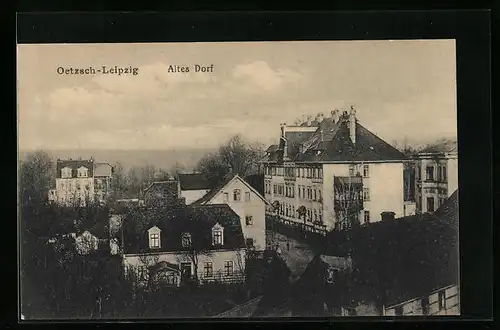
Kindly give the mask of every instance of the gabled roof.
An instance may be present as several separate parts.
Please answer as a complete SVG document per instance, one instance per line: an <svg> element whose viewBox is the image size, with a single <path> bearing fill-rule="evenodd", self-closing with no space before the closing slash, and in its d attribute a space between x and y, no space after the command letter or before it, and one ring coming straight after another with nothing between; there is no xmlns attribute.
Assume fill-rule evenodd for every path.
<svg viewBox="0 0 500 330"><path fill-rule="evenodd" d="M170 196L176 198L178 197L178 185L177 181L173 180L168 180L170 181L160 181L151 183L144 191L145 195L149 193L159 192L166 193Z"/></svg>
<svg viewBox="0 0 500 330"><path fill-rule="evenodd" d="M266 203L270 205L269 201L268 201L253 187L247 182L238 175L228 176L223 180L215 187L206 194L196 201L191 204L194 205L201 205L209 203L223 190L233 182L237 180L241 181L245 185L261 199Z"/></svg>
<svg viewBox="0 0 500 330"><path fill-rule="evenodd" d="M406 159L406 156L389 144L371 132L356 121L356 141L354 144L350 138L348 123L348 119L345 115L335 122L330 118L325 118L318 126L317 130L304 140L296 141L299 139L294 135L284 134L287 141L287 155L292 161L307 162L321 162L372 161L402 161ZM269 153L268 161L279 161L283 156L284 142L282 137L278 150Z"/></svg>
<svg viewBox="0 0 500 330"><path fill-rule="evenodd" d="M157 221L150 223L141 235L137 236L133 233L125 231L124 238L125 241L124 248L126 254L134 254L152 252L175 252L186 251L190 249L182 246L182 233L190 233L193 246L196 250L206 250L206 251L223 249L228 250L240 249L245 247L245 243L239 217L227 204L213 204L211 205L200 205L194 206L190 205L186 207L166 211L161 218ZM153 250L149 249L148 233L148 229L156 225L161 231L160 237L161 247ZM217 223L224 227L223 234L223 246L213 246L212 241L212 228Z"/></svg>
<svg viewBox="0 0 500 330"><path fill-rule="evenodd" d="M263 196L264 196L265 192L264 191L264 175L262 174L252 174L254 175L249 175L245 177L245 181L249 184Z"/></svg>
<svg viewBox="0 0 500 330"><path fill-rule="evenodd" d="M111 177L113 173L113 166L107 163L95 163L94 166L94 176L97 177Z"/></svg>
<svg viewBox="0 0 500 330"><path fill-rule="evenodd" d="M88 160L74 160L70 159L68 160L64 160L58 159L56 163L56 176L57 178L61 178L61 170L66 167L70 168L72 171L72 177L76 178L78 169L82 167L82 166L87 168L88 170L88 177L93 177L94 167L94 162L92 159Z"/></svg>
<svg viewBox="0 0 500 330"><path fill-rule="evenodd" d="M189 173L185 174L179 174L178 177L179 182L181 191L198 190L208 190L212 188L212 186L209 181L205 174L199 173Z"/></svg>
<svg viewBox="0 0 500 330"><path fill-rule="evenodd" d="M458 230L459 218L458 194L458 189L454 191L436 211L434 214L438 219Z"/></svg>

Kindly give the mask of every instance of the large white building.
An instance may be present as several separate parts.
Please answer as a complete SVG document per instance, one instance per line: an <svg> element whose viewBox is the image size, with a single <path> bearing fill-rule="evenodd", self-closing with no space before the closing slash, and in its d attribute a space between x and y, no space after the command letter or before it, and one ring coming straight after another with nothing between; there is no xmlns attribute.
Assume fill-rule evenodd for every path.
<svg viewBox="0 0 500 330"><path fill-rule="evenodd" d="M49 200L62 205L78 205L82 206L86 205L90 202L104 202L111 192L111 183L113 170L112 166L106 163L96 163L93 158L86 160L79 159L77 160L64 160L58 159L56 165L56 188L49 191Z"/></svg>
<svg viewBox="0 0 500 330"><path fill-rule="evenodd" d="M349 112L332 111L329 118L320 116L318 120L307 122L299 126L288 126L282 123L280 143L269 147L267 151L268 156L264 163L265 185L265 198L275 206L267 209L268 214L277 214L282 221L299 224L309 230L323 232L334 229L342 229L356 223L362 224L381 220L381 213L393 211L396 218L404 215L404 194L403 169L404 155L361 125L356 118L355 110L351 108Z"/></svg>
<svg viewBox="0 0 500 330"><path fill-rule="evenodd" d="M415 186L416 208L417 212L422 213L433 212L441 206L444 202L454 191L458 189L458 153L456 140L445 143L440 143L425 149L418 153L415 157L416 161Z"/></svg>

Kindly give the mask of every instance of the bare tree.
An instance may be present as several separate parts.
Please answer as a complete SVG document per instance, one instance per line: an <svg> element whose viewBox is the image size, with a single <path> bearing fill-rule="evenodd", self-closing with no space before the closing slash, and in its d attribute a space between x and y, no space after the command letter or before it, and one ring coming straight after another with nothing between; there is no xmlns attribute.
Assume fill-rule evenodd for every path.
<svg viewBox="0 0 500 330"><path fill-rule="evenodd" d="M209 257L213 254L211 250L201 244L201 242L196 240L194 241L191 240L191 236L183 237L183 241L184 249L179 255L177 259L180 263L184 262L188 262L193 263L194 281L197 285L199 282L199 263L200 257L204 256L205 257Z"/></svg>
<svg viewBox="0 0 500 330"><path fill-rule="evenodd" d="M227 173L237 174L243 177L258 171L259 162L264 155L264 146L259 143L249 143L244 140L241 135L235 135L228 140L225 144L221 145L216 153L208 154L200 160L197 166L197 170L206 174L209 179L215 183L219 182Z"/></svg>
<svg viewBox="0 0 500 330"><path fill-rule="evenodd" d="M363 201L363 197L362 180L361 176L349 176L347 177L336 177L334 185L334 207L338 223L340 227L339 229L348 229L360 224L359 213L362 209Z"/></svg>

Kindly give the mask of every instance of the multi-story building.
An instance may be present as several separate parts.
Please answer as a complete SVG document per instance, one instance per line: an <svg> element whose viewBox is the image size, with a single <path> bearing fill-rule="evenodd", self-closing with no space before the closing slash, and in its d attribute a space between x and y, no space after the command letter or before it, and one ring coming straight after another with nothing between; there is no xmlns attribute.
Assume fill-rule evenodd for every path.
<svg viewBox="0 0 500 330"><path fill-rule="evenodd" d="M67 160L58 159L56 165L56 188L49 191L49 200L62 205L77 205L84 206L91 202L103 202L111 192L111 180L113 171L111 165L104 163L96 163L93 158L86 160L79 159L75 160L71 159Z"/></svg>
<svg viewBox="0 0 500 330"><path fill-rule="evenodd" d="M268 214L278 214L281 220L301 225L310 230L322 232L336 228L341 229L356 222L362 224L380 220L381 212L394 212L397 218L404 215L404 198L403 165L405 158L403 154L361 125L356 118L355 110L351 107L350 112L344 111L341 115L338 110L332 111L330 119L321 117L313 122L309 121L299 126L288 126L282 123L280 143L269 147L267 151L269 157L264 161L265 187L265 198L275 206L267 210Z"/></svg>
<svg viewBox="0 0 500 330"><path fill-rule="evenodd" d="M415 187L416 211L419 213L433 212L442 205L447 198L458 188L458 153L456 140L451 142L441 143L425 149L415 155Z"/></svg>
<svg viewBox="0 0 500 330"><path fill-rule="evenodd" d="M198 200L191 204L194 208L198 205L226 204L239 216L245 241L247 247L257 250L264 250L266 246L265 209L269 203L258 191L242 178L238 175L231 175L224 179L219 184Z"/></svg>

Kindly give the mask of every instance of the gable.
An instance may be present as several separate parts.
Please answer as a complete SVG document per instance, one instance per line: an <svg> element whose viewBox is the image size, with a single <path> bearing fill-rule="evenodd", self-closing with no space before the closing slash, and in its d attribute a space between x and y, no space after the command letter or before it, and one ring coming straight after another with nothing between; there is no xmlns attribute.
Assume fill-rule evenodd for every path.
<svg viewBox="0 0 500 330"><path fill-rule="evenodd" d="M270 205L270 202L265 199L260 193L247 182L238 175L235 175L234 177L221 187L215 188L208 193L193 204L208 204L212 203L225 192L232 195L234 189L243 189L239 192L241 193L241 198L244 199L244 194L245 190L250 191L251 195L256 196L260 199L266 204Z"/></svg>

